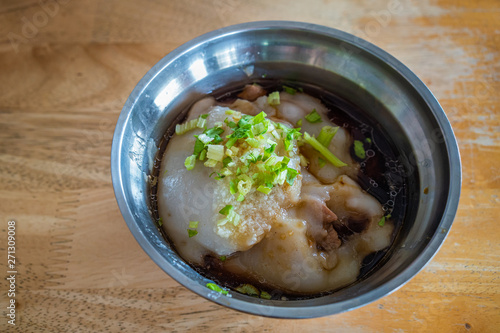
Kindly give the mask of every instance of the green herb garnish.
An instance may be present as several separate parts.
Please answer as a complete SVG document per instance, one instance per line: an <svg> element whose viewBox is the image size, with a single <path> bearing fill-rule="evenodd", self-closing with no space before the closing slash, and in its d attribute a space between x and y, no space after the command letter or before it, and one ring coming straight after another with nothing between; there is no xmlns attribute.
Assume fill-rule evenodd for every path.
<svg viewBox="0 0 500 333"><path fill-rule="evenodd" d="M271 192L272 188L267 187L262 185L260 185L257 189L257 191L261 192L267 195L268 194Z"/></svg>
<svg viewBox="0 0 500 333"><path fill-rule="evenodd" d="M187 170L192 170L194 168L196 161L196 155L189 155L185 160L184 164Z"/></svg>
<svg viewBox="0 0 500 333"><path fill-rule="evenodd" d="M228 293L228 291L221 288L221 287L214 283L208 283L207 282L206 287L212 290L220 293L224 295L227 295Z"/></svg>
<svg viewBox="0 0 500 333"><path fill-rule="evenodd" d="M383 216L378 223L379 226L383 227L385 225L386 219L387 219L391 218L391 214L386 215L388 216Z"/></svg>
<svg viewBox="0 0 500 333"><path fill-rule="evenodd" d="M260 294L259 290L255 287L252 285L248 284L245 284L241 285L234 289L237 289L235 290L243 294L245 294L251 296L257 296L257 298Z"/></svg>
<svg viewBox="0 0 500 333"><path fill-rule="evenodd" d="M334 165L334 166L339 167L347 166L347 164L343 162L313 137L312 137L306 132L304 132L304 140L325 157L327 161L328 161Z"/></svg>
<svg viewBox="0 0 500 333"><path fill-rule="evenodd" d="M195 143L194 148L193 155L198 156L202 152L205 147L205 145L201 140L197 138L196 142Z"/></svg>
<svg viewBox="0 0 500 333"><path fill-rule="evenodd" d="M193 155L186 160L186 166L190 171L194 166L195 156L204 161L204 166L216 169L209 176L215 175L217 181L229 176L229 192L235 196L237 201L243 201L246 195L254 190L268 195L274 186L286 183L292 186L300 171L288 166L290 159L287 152L297 147L296 140L302 135L299 128L290 128L280 123L276 123L268 119L266 112L261 112L255 116L243 115L239 112L231 110L226 110L226 114L231 115L222 122L217 123L213 128L206 128L202 134L196 136L195 145ZM231 210L222 220L218 221L218 225L230 222L234 225L239 224L239 215ZM286 152L280 151L284 156L277 155L277 147L282 144ZM269 96L276 102L280 92L275 92ZM225 130L230 132L223 135Z"/></svg>
<svg viewBox="0 0 500 333"><path fill-rule="evenodd" d="M366 157L366 153L364 147L363 142L359 141L360 140L355 140L354 143L354 151L356 156L361 159L365 159Z"/></svg>
<svg viewBox="0 0 500 333"><path fill-rule="evenodd" d="M276 106L280 104L280 98L279 91L278 93L277 91L270 94L269 95L267 100L269 105L274 106Z"/></svg>
<svg viewBox="0 0 500 333"><path fill-rule="evenodd" d="M226 157L222 160L223 164L223 167L227 167L229 163L233 162L232 161L231 157Z"/></svg>
<svg viewBox="0 0 500 333"><path fill-rule="evenodd" d="M296 178L298 174L298 171L292 168L287 168L286 178L286 182L291 186L293 185L294 181Z"/></svg>
<svg viewBox="0 0 500 333"><path fill-rule="evenodd" d="M260 298L265 299L269 299L267 300L271 299L271 295L267 292L263 291L261 291L260 296Z"/></svg>
<svg viewBox="0 0 500 333"><path fill-rule="evenodd" d="M231 211L233 208L233 206L231 205L227 205L218 212L223 215L228 215Z"/></svg>
<svg viewBox="0 0 500 333"><path fill-rule="evenodd" d="M317 138L317 139L321 144L327 148L328 148L331 142L331 141L337 132L339 128L340 127L324 126L321 130Z"/></svg>
<svg viewBox="0 0 500 333"><path fill-rule="evenodd" d="M322 122L321 116L319 114L316 110L317 109L313 109L309 114L305 116L305 118L308 122L313 123L318 123Z"/></svg>
<svg viewBox="0 0 500 333"><path fill-rule="evenodd" d="M287 93L291 95L295 95L296 93L296 89L294 89L294 88L283 85L283 90Z"/></svg>

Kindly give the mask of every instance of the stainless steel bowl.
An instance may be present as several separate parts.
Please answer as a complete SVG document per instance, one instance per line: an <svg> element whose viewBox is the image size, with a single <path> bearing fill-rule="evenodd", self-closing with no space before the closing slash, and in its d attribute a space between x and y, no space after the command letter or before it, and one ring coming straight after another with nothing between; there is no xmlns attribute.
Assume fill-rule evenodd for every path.
<svg viewBox="0 0 500 333"><path fill-rule="evenodd" d="M435 255L449 231L457 209L461 183L461 164L457 144L451 127L439 103L425 85L407 68L397 60L379 48L355 36L333 29L317 25L293 22L270 21L241 24L214 31L194 39L171 52L152 68L136 86L124 106L117 123L112 144L111 162L112 180L119 207L130 230L144 250L166 273L190 290L210 300L233 309L259 315L286 318L303 318L325 316L357 308L396 290L418 273ZM330 295L307 300L289 301L264 300L236 293L230 298L206 288L207 279L196 272L175 253L156 227L148 208L147 176L151 171L159 140L181 111L205 94L229 86L240 86L264 75L272 79L284 79L319 86L349 100L353 100L384 128L396 145L401 160L405 165L409 185L408 206L403 226L390 251L390 256L380 268L363 280ZM384 108L373 107L377 103Z"/></svg>

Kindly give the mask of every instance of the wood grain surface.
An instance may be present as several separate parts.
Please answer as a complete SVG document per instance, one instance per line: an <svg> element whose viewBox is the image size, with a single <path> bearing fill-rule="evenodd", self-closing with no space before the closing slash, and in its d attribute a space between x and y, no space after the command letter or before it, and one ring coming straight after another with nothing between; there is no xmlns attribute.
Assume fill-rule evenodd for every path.
<svg viewBox="0 0 500 333"><path fill-rule="evenodd" d="M307 1L264 1L220 0L194 1L2 0L0 6L0 273L0 332L157 332L164 331L225 332L310 332L500 332L500 222L500 2L496 0L465 1L457 0ZM306 21L340 29L358 35L381 47L403 62L426 83L441 103L456 133L463 162L463 185L459 210L452 229L441 250L427 267L401 289L369 305L347 313L309 320L278 320L244 314L214 304L192 293L171 279L152 262L138 245L125 225L114 198L110 174L110 151L114 125L125 101L137 82L153 65L174 48L205 32L236 23L271 19ZM16 327L7 323L7 246L8 220L16 220Z"/></svg>

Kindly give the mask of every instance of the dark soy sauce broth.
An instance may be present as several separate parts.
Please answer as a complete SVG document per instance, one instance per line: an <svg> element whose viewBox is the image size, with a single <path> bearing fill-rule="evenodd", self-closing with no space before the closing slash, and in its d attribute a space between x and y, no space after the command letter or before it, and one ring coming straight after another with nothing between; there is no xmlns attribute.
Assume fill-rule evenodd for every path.
<svg viewBox="0 0 500 333"><path fill-rule="evenodd" d="M394 229L391 244L401 229L406 209L407 187L404 167L398 159L398 151L385 131L359 107L354 103L313 85L287 81L261 79L250 82L259 84L269 93L283 90L283 85L296 89L319 99L329 111L328 115L331 121L337 125L346 128L354 139L363 142L366 153L366 158L362 160L355 155L353 147L351 147L351 157L361 164L357 180L362 189L374 197L382 204L385 215L391 214L390 220L394 225ZM235 288L243 284L250 284L263 291L267 291L271 295L271 299L283 299L294 300L315 298L333 293L338 289L317 294L293 294L274 288L263 281L253 277L239 276L224 270L223 263L219 258L213 255L206 255L204 266L194 265L188 262L190 266L202 275L214 281L224 287ZM158 221L157 198L157 181L159 174L161 161L169 139L174 133L175 123L167 131L159 145L150 180L150 208L153 218ZM385 249L371 254L365 257L355 284L369 276L371 272L381 267L387 258L389 249ZM219 103L230 103L235 100L244 87L240 85L226 87L210 93ZM172 247L173 243L160 227L159 229ZM184 120L190 107L183 112L179 122ZM380 104L376 107L382 108Z"/></svg>

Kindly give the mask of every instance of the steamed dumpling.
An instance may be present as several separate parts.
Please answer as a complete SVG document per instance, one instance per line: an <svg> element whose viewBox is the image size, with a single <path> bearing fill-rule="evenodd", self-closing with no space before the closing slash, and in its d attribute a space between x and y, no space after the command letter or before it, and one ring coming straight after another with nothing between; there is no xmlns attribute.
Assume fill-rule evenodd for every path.
<svg viewBox="0 0 500 333"><path fill-rule="evenodd" d="M196 163L193 170L187 170L184 164L186 157L190 155L196 140L194 136L202 134L202 129L195 129L184 135L174 135L167 146L162 162L158 187L159 213L164 222L162 226L174 242L177 249L185 259L202 265L204 256L209 253L219 256L247 250L257 243L271 230L271 226L279 219L286 215L286 208L297 202L301 185L300 175L292 185L275 186L269 195L253 190L240 203L230 191L229 177L217 180L213 178L214 169L205 167L202 162ZM208 128L224 121L229 116L225 113L230 108L216 106L210 107L206 120ZM221 226L218 222L224 217L218 212L227 205L231 205L240 218L238 226L227 223ZM298 152L296 145L289 153L290 159L288 166L300 170ZM188 237L189 221L199 222L196 229L198 236ZM282 155L284 150L283 144L279 142L274 151ZM205 105L211 105L210 100L204 100Z"/></svg>
<svg viewBox="0 0 500 333"><path fill-rule="evenodd" d="M186 170L185 160L192 152L196 140L195 136L203 133L203 129L195 129L183 135L173 135L163 156L158 187L158 207L165 231L182 257L193 264L203 265L206 256L227 257L220 265L225 271L291 293L317 293L337 289L355 281L359 273L362 262L366 255L384 249L390 244L393 227L389 221L382 227L377 224L384 214L381 204L358 185L356 181L359 165L349 154L353 141L347 129L340 127L327 148L348 166L338 168L329 163L320 166L321 154L308 144L302 143L300 150L294 138L290 152L285 150L282 134L279 138L270 130L264 139L277 142L275 150L278 155L289 157L288 167L299 172L293 183L273 187L270 193L262 193L253 188L241 202L231 191L231 176L214 180L214 169L197 162L192 170ZM188 121L207 113L206 126L210 128L217 124L227 130L231 119L226 120L234 110L256 117L263 110L277 127L282 126L294 127L301 120L301 131L317 137L324 126L336 126L327 117L328 110L317 99L302 93L290 94L281 92L279 105L270 105L267 98L258 87L248 85L238 99L227 105L220 105L212 98L206 98L194 104L188 115ZM238 223L221 223L221 209L229 205L238 215ZM319 123L311 123L303 118L315 109L323 120ZM197 221L197 236L189 237L190 221ZM305 156L309 163L307 167L302 162Z"/></svg>
<svg viewBox="0 0 500 333"><path fill-rule="evenodd" d="M303 93L298 93L291 95L283 91L280 95L280 105L277 107L280 117L295 125L301 119L301 132L306 132L317 137L324 126L330 126L337 127L327 118L327 110L319 100ZM329 150L348 166L338 168L329 163L323 166L319 166L319 159L323 156L309 145L301 151L310 162L309 169L322 183L333 183L338 176L345 174L355 178L359 170L359 165L352 159L349 149L352 143L352 139L347 130L343 127L339 127L337 132L330 143ZM311 123L303 118L315 109L321 117L322 121L318 123Z"/></svg>

